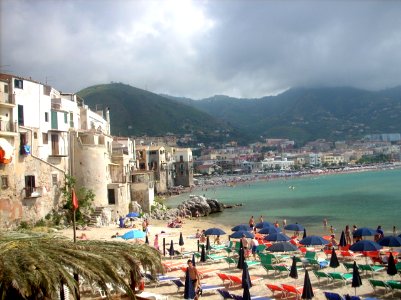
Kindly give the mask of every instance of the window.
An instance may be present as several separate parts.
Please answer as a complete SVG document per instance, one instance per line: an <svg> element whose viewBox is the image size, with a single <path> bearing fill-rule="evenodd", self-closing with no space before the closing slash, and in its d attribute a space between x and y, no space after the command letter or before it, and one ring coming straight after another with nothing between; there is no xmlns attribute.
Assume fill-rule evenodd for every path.
<svg viewBox="0 0 401 300"><path fill-rule="evenodd" d="M45 122L49 122L49 116L48 112L45 112Z"/></svg>
<svg viewBox="0 0 401 300"><path fill-rule="evenodd" d="M18 125L24 125L24 112L23 105L18 105Z"/></svg>
<svg viewBox="0 0 401 300"><path fill-rule="evenodd" d="M44 144L48 144L48 134L46 133L42 133L42 143Z"/></svg>
<svg viewBox="0 0 401 300"><path fill-rule="evenodd" d="M180 155L180 162L183 162L183 155Z"/></svg>
<svg viewBox="0 0 401 300"><path fill-rule="evenodd" d="M19 79L14 79L14 87L16 88L23 89L23 80Z"/></svg>
<svg viewBox="0 0 401 300"><path fill-rule="evenodd" d="M68 114L66 111L64 114L64 123L67 124L68 122Z"/></svg>
<svg viewBox="0 0 401 300"><path fill-rule="evenodd" d="M34 192L35 186L35 176L30 175L26 175L28 176L25 176L25 187L26 197L31 197L32 193Z"/></svg>
<svg viewBox="0 0 401 300"><path fill-rule="evenodd" d="M73 112L70 112L70 127L73 128L74 126Z"/></svg>
<svg viewBox="0 0 401 300"><path fill-rule="evenodd" d="M56 174L52 174L52 186L57 186L58 184L58 175Z"/></svg>
<svg viewBox="0 0 401 300"><path fill-rule="evenodd" d="M116 204L115 198L115 194L114 189L108 189L108 204L111 205Z"/></svg>
<svg viewBox="0 0 401 300"><path fill-rule="evenodd" d="M9 89L7 88L9 88L7 83L6 85L5 83L4 88L4 93L8 93L9 91Z"/></svg>
<svg viewBox="0 0 401 300"><path fill-rule="evenodd" d="M37 132L34 132L33 135L34 139L37 139Z"/></svg>
<svg viewBox="0 0 401 300"><path fill-rule="evenodd" d="M3 175L2 177L1 175L1 188L6 189L4 188L8 188L8 177L7 175Z"/></svg>

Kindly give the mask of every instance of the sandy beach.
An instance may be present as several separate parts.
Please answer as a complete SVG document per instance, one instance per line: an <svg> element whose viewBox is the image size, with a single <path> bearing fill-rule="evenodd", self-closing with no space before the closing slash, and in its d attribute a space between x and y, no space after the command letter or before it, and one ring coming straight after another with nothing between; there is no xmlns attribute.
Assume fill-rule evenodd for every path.
<svg viewBox="0 0 401 300"><path fill-rule="evenodd" d="M229 227L218 224L205 221L201 219L185 219L182 228L167 228L167 221L150 220L149 237L149 242L152 247L155 234L159 234L159 245L163 253L163 237L165 240L167 253L171 240L173 240L174 248L179 251L197 251L197 240L194 236L198 228L200 230L216 227L223 229L227 233L232 233ZM299 270L297 279L289 278L288 273L275 275L271 270L268 274L260 264L249 268L250 275L260 277L262 280L254 281L251 290L251 295L256 295L265 296L276 299L283 299L280 293L276 292L274 296L270 290L266 287L266 283L281 284L296 284L303 287L304 275L304 269ZM197 269L213 269L201 281L202 284L210 284L219 285L223 288L225 287L231 293L242 295L242 288L239 286L230 287L221 280L216 274L216 272L235 274L241 276L241 270L237 269L234 265L229 266L224 260L201 263L197 263ZM351 287L350 283L345 284L342 282L336 281L327 283L327 279L321 279L319 283L315 275L312 271L312 267L308 266L309 275L315 292L315 299L326 299L322 291L336 292L342 295L346 294L355 295L355 289ZM362 281L362 286L356 289L356 294L361 297L374 297L382 299L401 299L401 291L395 292L393 297L391 292L384 293L384 289L380 289L375 293L368 280L372 278L370 271L368 274L361 273ZM121 229L115 224L106 227L96 228L91 228L87 230L77 230L78 237L84 233L88 239L103 240L116 240L111 237L118 232L120 236L131 229ZM173 282L169 281L158 285L146 283L144 291L165 295L172 299L182 299L184 290L182 287L178 292L177 287ZM329 267L321 270L328 272L348 272L342 264L342 262L353 262L353 259L345 259L339 255L340 266L335 269ZM201 298L211 299L210 300L223 298L215 291L204 293ZM385 270L374 274L374 279L390 280L392 279ZM180 277L184 282L184 272L179 269L166 272L166 275ZM169 259L168 255L163 258L163 262L181 262L185 264L189 257ZM72 229L67 229L59 232L64 236L72 238ZM183 250L178 244L180 232L184 235L184 243ZM365 264L366 260L364 256L356 258L357 263ZM320 258L327 258L323 251L318 251L316 255ZM233 224L247 223L249 220L233 220ZM224 243L228 240L228 234L221 236L221 242ZM283 263L291 267L291 258L283 260ZM125 241L120 238L121 242L142 242L144 241ZM142 227L139 220L136 225L138 229ZM400 276L396 275L393 280L401 280ZM294 295L284 299L297 299ZM228 254L224 251L216 253L223 255ZM213 245L213 236L211 242Z"/></svg>

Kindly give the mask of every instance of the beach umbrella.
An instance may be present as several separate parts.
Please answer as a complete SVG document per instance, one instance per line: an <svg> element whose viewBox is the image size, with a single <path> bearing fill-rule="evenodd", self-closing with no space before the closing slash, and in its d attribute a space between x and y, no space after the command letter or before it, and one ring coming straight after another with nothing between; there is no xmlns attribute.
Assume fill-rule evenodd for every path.
<svg viewBox="0 0 401 300"><path fill-rule="evenodd" d="M390 255L388 260L387 273L388 275L393 276L397 274L398 272L396 267L394 258L391 252L390 251Z"/></svg>
<svg viewBox="0 0 401 300"><path fill-rule="evenodd" d="M355 237L370 236L374 236L376 234L376 230L374 229L369 228L365 227L362 227L353 232L353 236Z"/></svg>
<svg viewBox="0 0 401 300"><path fill-rule="evenodd" d="M376 242L382 246L393 247L401 247L401 238L399 237L391 236L387 236L382 238Z"/></svg>
<svg viewBox="0 0 401 300"><path fill-rule="evenodd" d="M241 243L240 246L241 244L239 251L239 256L237 266L238 269L242 269L244 268L245 258L244 248L242 246L242 242L239 243Z"/></svg>
<svg viewBox="0 0 401 300"><path fill-rule="evenodd" d="M294 245L288 242L277 242L279 243L275 243L266 249L267 251L274 252L289 252L298 251L299 249Z"/></svg>
<svg viewBox="0 0 401 300"><path fill-rule="evenodd" d="M332 248L332 252L330 260L329 266L333 268L337 268L339 265L339 263L337 255L334 249L335 248Z"/></svg>
<svg viewBox="0 0 401 300"><path fill-rule="evenodd" d="M291 239L288 236L282 233L273 233L271 234L270 234L265 237L264 236L264 240L269 241L276 241L274 242L283 241L288 241Z"/></svg>
<svg viewBox="0 0 401 300"><path fill-rule="evenodd" d="M264 222L260 222L255 225L255 227L259 229L269 227L274 227L274 225L273 224L269 222L263 221Z"/></svg>
<svg viewBox="0 0 401 300"><path fill-rule="evenodd" d="M305 271L304 284L301 298L304 299L312 299L314 296L314 294L307 269L305 269Z"/></svg>
<svg viewBox="0 0 401 300"><path fill-rule="evenodd" d="M284 227L285 230L298 231L303 231L304 229L305 228L301 225L297 223L293 224L289 224Z"/></svg>
<svg viewBox="0 0 401 300"><path fill-rule="evenodd" d="M132 230L127 232L121 236L120 237L126 240L130 239L143 238L146 236L145 232L138 230Z"/></svg>
<svg viewBox="0 0 401 300"><path fill-rule="evenodd" d="M247 224L240 224L236 226L235 226L232 228L230 229L233 231L250 231L251 229L249 225Z"/></svg>
<svg viewBox="0 0 401 300"><path fill-rule="evenodd" d="M304 227L304 229L303 232L304 230L303 237L302 236L303 239L307 237L306 229Z"/></svg>
<svg viewBox="0 0 401 300"><path fill-rule="evenodd" d="M347 245L347 244L344 231L342 231L339 242L339 246L344 247Z"/></svg>
<svg viewBox="0 0 401 300"><path fill-rule="evenodd" d="M246 238L252 238L254 237L253 233L252 233L248 231L244 231L240 230L242 231L237 231L230 235L230 238L242 238L244 234Z"/></svg>
<svg viewBox="0 0 401 300"><path fill-rule="evenodd" d="M174 256L175 252L173 242L173 240L171 240L169 251L169 255L172 256Z"/></svg>
<svg viewBox="0 0 401 300"><path fill-rule="evenodd" d="M292 278L297 279L298 277L298 272L296 264L296 258L297 257L293 256L292 261L292 263L289 275Z"/></svg>
<svg viewBox="0 0 401 300"><path fill-rule="evenodd" d="M212 250L211 249L209 236L207 236L206 245L206 251Z"/></svg>
<svg viewBox="0 0 401 300"><path fill-rule="evenodd" d="M401 238L401 234L399 235L397 236Z"/></svg>
<svg viewBox="0 0 401 300"><path fill-rule="evenodd" d="M377 243L373 241L367 240L362 240L360 241L359 241L350 246L349 250L354 251L360 251L358 252L367 251L376 251L381 249L383 247Z"/></svg>
<svg viewBox="0 0 401 300"><path fill-rule="evenodd" d="M362 284L362 282L357 265L355 261L354 260L353 269L352 278L352 282L351 286L355 288L355 296L356 294L356 288L361 286Z"/></svg>
<svg viewBox="0 0 401 300"><path fill-rule="evenodd" d="M202 262L206 262L206 256L205 249L205 245L202 245L200 261Z"/></svg>
<svg viewBox="0 0 401 300"><path fill-rule="evenodd" d="M131 218L139 217L139 213L135 212L131 212L127 214L126 217Z"/></svg>
<svg viewBox="0 0 401 300"><path fill-rule="evenodd" d="M270 234L277 233L281 232L281 229L280 228L272 227L267 227L260 229L258 233L263 234Z"/></svg>
<svg viewBox="0 0 401 300"><path fill-rule="evenodd" d="M327 245L329 242L321 237L320 236L316 236L313 235L309 236L308 236L300 241L299 243L303 245Z"/></svg>
<svg viewBox="0 0 401 300"><path fill-rule="evenodd" d="M249 290L252 286L247 264L248 263L244 262L242 276L242 286L244 290L243 293L243 300L251 300L251 298Z"/></svg>
<svg viewBox="0 0 401 300"><path fill-rule="evenodd" d="M184 245L184 241L183 237L182 232L180 232L179 241L179 245L182 246Z"/></svg>
<svg viewBox="0 0 401 300"><path fill-rule="evenodd" d="M215 235L222 235L226 234L222 229L216 228L210 228L206 230L205 233L206 236Z"/></svg>
<svg viewBox="0 0 401 300"><path fill-rule="evenodd" d="M145 243L148 244L149 244L149 240L147 235L146 234Z"/></svg>
<svg viewBox="0 0 401 300"><path fill-rule="evenodd" d="M195 297L195 290L191 279L189 273L189 268L187 268L185 278L184 295L184 299L194 299Z"/></svg>
<svg viewBox="0 0 401 300"><path fill-rule="evenodd" d="M195 268L196 265L195 254L193 254L192 257L192 264Z"/></svg>

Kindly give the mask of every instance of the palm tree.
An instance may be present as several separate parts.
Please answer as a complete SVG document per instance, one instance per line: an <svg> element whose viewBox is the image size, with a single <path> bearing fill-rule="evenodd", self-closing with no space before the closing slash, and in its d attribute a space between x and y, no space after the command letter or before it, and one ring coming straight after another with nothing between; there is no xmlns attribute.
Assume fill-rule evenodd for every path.
<svg viewBox="0 0 401 300"><path fill-rule="evenodd" d="M105 284L111 284L116 290L123 289L130 298L134 299L133 288L141 279L140 268L149 272L153 275L162 271L161 258L159 252L145 244L133 244L122 241L109 242L103 241L81 241L74 243L68 239L53 235L33 233L8 232L0 234L0 299L57 299L64 284L73 296L77 297L78 284L73 274L79 274L79 279L91 285L95 284L105 291L109 297L109 290Z"/></svg>

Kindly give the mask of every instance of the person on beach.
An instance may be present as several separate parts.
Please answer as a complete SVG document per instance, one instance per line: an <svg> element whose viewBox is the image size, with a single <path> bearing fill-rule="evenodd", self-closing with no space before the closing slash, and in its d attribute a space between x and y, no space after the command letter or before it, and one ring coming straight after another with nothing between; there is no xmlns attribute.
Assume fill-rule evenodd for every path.
<svg viewBox="0 0 401 300"><path fill-rule="evenodd" d="M331 224L330 227L329 231L331 235L333 235L335 230Z"/></svg>
<svg viewBox="0 0 401 300"><path fill-rule="evenodd" d="M244 233L241 239L244 250L247 250L249 248L249 244L248 239L247 239L245 234Z"/></svg>
<svg viewBox="0 0 401 300"><path fill-rule="evenodd" d="M323 224L324 228L328 228L327 227L328 222L326 218L323 219Z"/></svg>
<svg viewBox="0 0 401 300"><path fill-rule="evenodd" d="M276 220L274 224L275 227L278 228L279 228L279 222Z"/></svg>
<svg viewBox="0 0 401 300"><path fill-rule="evenodd" d="M336 239L335 240L335 236L333 233L331 236L330 243L333 248L338 246L338 243Z"/></svg>
<svg viewBox="0 0 401 300"><path fill-rule="evenodd" d="M349 225L346 225L345 229L345 233L346 243L349 245L351 245L351 231Z"/></svg>
<svg viewBox="0 0 401 300"><path fill-rule="evenodd" d="M159 247L158 234L156 234L154 240L154 248L158 250L159 251L160 251Z"/></svg>
<svg viewBox="0 0 401 300"><path fill-rule="evenodd" d="M221 236L217 235L214 240L214 244L220 245L221 244L220 237Z"/></svg>
<svg viewBox="0 0 401 300"><path fill-rule="evenodd" d="M282 223L284 228L287 224L287 223L286 219L283 219L283 222Z"/></svg>
<svg viewBox="0 0 401 300"><path fill-rule="evenodd" d="M200 238L201 234L199 229L197 229L195 236L195 238Z"/></svg>
<svg viewBox="0 0 401 300"><path fill-rule="evenodd" d="M379 225L376 230L376 235L375 233L374 239L376 242L380 239L384 237L384 233L381 227L381 225Z"/></svg>
<svg viewBox="0 0 401 300"><path fill-rule="evenodd" d="M359 240L358 238L360 237L355 236L355 233L357 229L358 229L356 225L354 223L352 231L353 239L353 243L357 242Z"/></svg>
<svg viewBox="0 0 401 300"><path fill-rule="evenodd" d="M250 221L249 219L249 224L250 228L252 228L253 229L255 224L254 217L255 216L251 216Z"/></svg>
<svg viewBox="0 0 401 300"><path fill-rule="evenodd" d="M263 221L263 216L261 215L259 219L259 222L262 223Z"/></svg>
<svg viewBox="0 0 401 300"><path fill-rule="evenodd" d="M201 286L199 273L195 266L193 266L192 262L193 261L189 259L187 262L188 266L189 275L193 285L195 291L195 295L194 300L198 299L198 295L200 291L200 286Z"/></svg>
<svg viewBox="0 0 401 300"><path fill-rule="evenodd" d="M256 260L256 256L257 252L256 250L259 244L258 240L254 237L251 240L251 249L254 259L255 260Z"/></svg>
<svg viewBox="0 0 401 300"><path fill-rule="evenodd" d="M396 232L397 234L396 230L396 226L393 226L393 236L396 236Z"/></svg>
<svg viewBox="0 0 401 300"><path fill-rule="evenodd" d="M203 244L206 243L205 229L204 231L203 229L199 239L199 242Z"/></svg>

